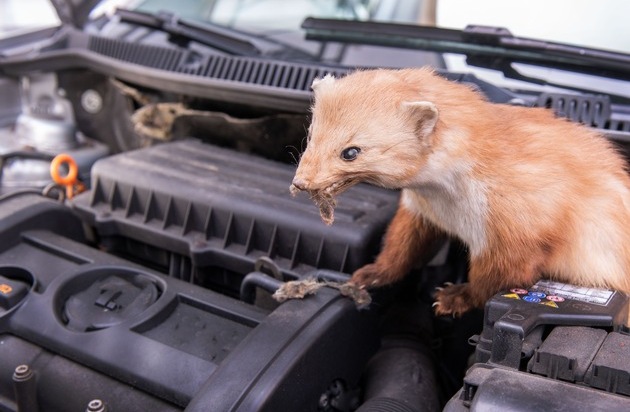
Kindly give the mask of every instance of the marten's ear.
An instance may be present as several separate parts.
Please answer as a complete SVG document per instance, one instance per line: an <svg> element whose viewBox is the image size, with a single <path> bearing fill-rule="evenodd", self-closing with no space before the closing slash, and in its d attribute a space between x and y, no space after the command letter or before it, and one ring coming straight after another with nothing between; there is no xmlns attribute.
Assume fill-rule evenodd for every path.
<svg viewBox="0 0 630 412"><path fill-rule="evenodd" d="M418 126L418 130L421 136L426 136L432 132L438 120L438 111L436 107L432 102L424 101L415 101L411 102L403 102L403 107L410 112L411 116L416 120Z"/></svg>
<svg viewBox="0 0 630 412"><path fill-rule="evenodd" d="M315 78L313 81L311 86L312 90L316 92L317 90L327 86L331 85L335 82L335 78L332 74L328 73L322 78Z"/></svg>

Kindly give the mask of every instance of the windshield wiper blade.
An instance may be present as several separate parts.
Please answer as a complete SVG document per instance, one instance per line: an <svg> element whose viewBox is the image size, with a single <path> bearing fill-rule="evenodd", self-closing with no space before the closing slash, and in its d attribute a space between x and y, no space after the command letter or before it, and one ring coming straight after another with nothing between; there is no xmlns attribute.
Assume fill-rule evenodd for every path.
<svg viewBox="0 0 630 412"><path fill-rule="evenodd" d="M506 28L479 26L470 26L463 30L448 29L425 26L387 23L315 18L306 18L301 26L306 32L306 40L312 40L385 46L423 50L445 53L456 53L466 55L470 65L501 70L508 74L513 74L510 63L524 63L622 79L630 79L630 55L622 53L518 37L513 36Z"/></svg>
<svg viewBox="0 0 630 412"><path fill-rule="evenodd" d="M261 56L262 52L247 35L239 33L233 30L217 25L210 23L197 23L179 18L173 14L168 12L161 12L154 14L118 8L115 12L121 21L159 30L169 34L176 40L193 41L212 47L216 49L233 55L248 56Z"/></svg>

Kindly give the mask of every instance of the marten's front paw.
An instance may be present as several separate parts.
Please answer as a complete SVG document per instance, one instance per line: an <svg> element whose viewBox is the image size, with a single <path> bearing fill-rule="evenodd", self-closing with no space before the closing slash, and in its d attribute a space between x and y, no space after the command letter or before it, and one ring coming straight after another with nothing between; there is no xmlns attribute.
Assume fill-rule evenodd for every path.
<svg viewBox="0 0 630 412"><path fill-rule="evenodd" d="M350 279L350 283L357 285L361 288L373 288L381 286L384 282L382 281L386 278L386 274L374 263L372 264L368 264L355 271Z"/></svg>
<svg viewBox="0 0 630 412"><path fill-rule="evenodd" d="M435 295L436 302L433 304L436 315L452 315L457 318L474 307L471 300L468 283L454 285L449 284L442 288L437 288Z"/></svg>

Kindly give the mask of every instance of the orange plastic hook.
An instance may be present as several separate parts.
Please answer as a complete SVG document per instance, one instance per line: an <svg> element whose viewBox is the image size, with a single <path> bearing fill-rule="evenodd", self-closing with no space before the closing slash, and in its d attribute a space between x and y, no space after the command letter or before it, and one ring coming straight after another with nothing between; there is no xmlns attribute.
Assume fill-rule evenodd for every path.
<svg viewBox="0 0 630 412"><path fill-rule="evenodd" d="M81 184L77 181L78 173L78 167L74 159L70 155L62 153L58 155L51 161L50 172L53 181L58 184L66 187L66 198L72 198L74 194L74 187ZM68 172L64 177L59 173L59 169L62 164L66 164L68 168Z"/></svg>

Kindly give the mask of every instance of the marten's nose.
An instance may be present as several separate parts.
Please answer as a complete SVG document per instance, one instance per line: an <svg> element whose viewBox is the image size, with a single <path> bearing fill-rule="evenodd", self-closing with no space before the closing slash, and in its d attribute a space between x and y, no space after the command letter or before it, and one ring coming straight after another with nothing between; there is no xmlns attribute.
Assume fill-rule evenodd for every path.
<svg viewBox="0 0 630 412"><path fill-rule="evenodd" d="M297 189L302 190L307 190L308 183L303 179L295 177L292 182L292 185L296 187Z"/></svg>

